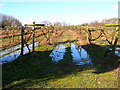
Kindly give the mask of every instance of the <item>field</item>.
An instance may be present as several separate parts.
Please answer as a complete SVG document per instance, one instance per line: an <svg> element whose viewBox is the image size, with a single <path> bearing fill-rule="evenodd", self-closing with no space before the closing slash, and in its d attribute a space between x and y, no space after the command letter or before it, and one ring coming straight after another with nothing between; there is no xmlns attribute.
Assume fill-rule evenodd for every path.
<svg viewBox="0 0 120 90"><path fill-rule="evenodd" d="M110 53L109 53L105 56L106 51L108 51L110 46L108 42L107 43L106 38L110 40L111 41L115 40L115 38L111 38L111 33L113 37L115 35L113 31L104 31L107 36L107 38L103 33L99 38L99 36L101 32L96 30L97 31L92 32L92 39L97 39L94 41L90 41L88 34L88 31L86 34L86 31L82 29L81 30L77 29L73 29L73 27L66 27L66 29L61 28L59 31L55 31L54 28L49 30L52 30L48 32L48 30L41 32L43 31L37 31L36 29L36 36L37 38L35 40L40 42L38 46L35 48L35 52L30 52L30 54L27 54L22 57L20 57L13 61L2 65L2 78L3 88L118 88L119 83L118 82L119 78L118 74L120 58L116 55L114 56ZM94 65L86 65L88 64L82 65L76 65L74 61L73 63L73 58L71 48L71 43L72 43L85 49L89 55L93 64ZM58 46L62 44L65 45L66 50L65 55L64 55L62 60L58 61L58 63L54 62L53 62L51 57L49 57L50 53ZM10 40L6 37L6 43L3 42L4 46L7 45ZM16 38L22 39L19 36L16 35L14 40L18 39ZM119 39L117 44L118 48L120 44L120 39ZM28 36L27 35L25 40L27 40L29 36L29 33ZM16 43L20 43L20 41L21 40L17 40L18 42ZM30 43L32 37L31 36L29 43Z"/></svg>

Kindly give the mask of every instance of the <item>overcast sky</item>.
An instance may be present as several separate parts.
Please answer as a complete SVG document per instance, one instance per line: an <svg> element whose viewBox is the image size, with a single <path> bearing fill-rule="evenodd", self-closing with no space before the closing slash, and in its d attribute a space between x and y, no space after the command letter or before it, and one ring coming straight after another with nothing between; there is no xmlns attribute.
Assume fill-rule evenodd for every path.
<svg viewBox="0 0 120 90"><path fill-rule="evenodd" d="M107 19L116 17L117 19L118 15L118 0L92 0L92 2L91 2L87 0L70 0L68 3L68 0L56 0L58 2L55 2L55 0L33 0L29 0L29 2L23 0L16 2L14 1L16 0L9 0L9 3L8 0L1 0L0 3L0 12L4 14L10 15L14 17L19 19L23 24L27 23L31 23L34 21L36 21L36 23L41 23L41 21L49 21L53 23L56 22L65 22L71 25L75 25L83 23L98 20L96 21L101 21L101 20L106 18Z"/></svg>

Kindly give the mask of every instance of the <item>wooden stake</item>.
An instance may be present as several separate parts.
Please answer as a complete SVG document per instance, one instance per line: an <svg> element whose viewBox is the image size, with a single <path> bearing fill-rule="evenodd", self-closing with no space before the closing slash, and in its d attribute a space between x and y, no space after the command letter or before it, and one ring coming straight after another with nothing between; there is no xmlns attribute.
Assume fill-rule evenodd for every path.
<svg viewBox="0 0 120 90"><path fill-rule="evenodd" d="M119 29L120 25L120 19L118 19L117 22L117 24L105 24L105 26L107 26L112 27L110 26L116 27L116 35L114 43L112 50L113 55L115 55L115 51L116 47L119 37L119 33L120 33Z"/></svg>
<svg viewBox="0 0 120 90"><path fill-rule="evenodd" d="M21 30L21 56L23 56L23 52L24 44L24 37L23 39L24 31L24 27L22 25Z"/></svg>
<svg viewBox="0 0 120 90"><path fill-rule="evenodd" d="M35 50L34 48L35 44L34 46L35 41L34 40L35 34L34 29L35 31L35 26L45 26L45 24L35 24L35 20L33 23L34 24L24 24L24 26L32 26L32 37L33 35L32 42L33 40L32 52L36 51Z"/></svg>

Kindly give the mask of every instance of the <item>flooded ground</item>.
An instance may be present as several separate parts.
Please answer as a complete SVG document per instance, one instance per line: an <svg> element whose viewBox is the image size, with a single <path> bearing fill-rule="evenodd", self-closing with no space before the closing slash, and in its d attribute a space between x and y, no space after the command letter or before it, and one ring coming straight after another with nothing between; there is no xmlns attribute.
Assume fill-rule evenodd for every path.
<svg viewBox="0 0 120 90"><path fill-rule="evenodd" d="M10 49L6 50L3 52L1 52L1 56L2 55L9 52L14 51L13 52L9 54L0 58L0 64L2 64L10 62L14 60L19 57L20 53L21 53L21 49L20 49L16 51L13 50L15 50L19 48L20 47L22 46L20 45L13 47ZM27 54L29 51L27 47L28 46L24 47L24 51L23 54ZM30 50L32 50L32 44L30 44L29 47ZM36 42L35 45L35 47L40 43L38 42Z"/></svg>
<svg viewBox="0 0 120 90"><path fill-rule="evenodd" d="M55 62L57 62L63 59L63 55L64 56L66 51L65 46L66 45L62 44L60 45L55 48L55 50L53 50L51 54L49 56L53 58L51 59Z"/></svg>
<svg viewBox="0 0 120 90"><path fill-rule="evenodd" d="M71 43L71 51L72 53L71 54L73 58L72 58L74 63L76 63L76 65L82 65L87 64L92 65L92 63L88 54L87 51L80 46L76 46L76 45ZM67 52L65 48L65 45L61 44L62 45L57 46L55 50L54 49L50 55L49 55L55 63L56 62L57 62L63 59L63 57L65 54L65 52Z"/></svg>
<svg viewBox="0 0 120 90"><path fill-rule="evenodd" d="M71 44L71 50L72 54L71 54L73 58L73 62L75 62L77 66L78 65L87 65L85 64L93 65L93 63L92 63L90 58L86 50L80 46L74 45L76 44Z"/></svg>
<svg viewBox="0 0 120 90"><path fill-rule="evenodd" d="M1 52L1 56L8 53L17 49L21 48L21 45L16 45L18 46L12 47L9 49L5 50Z"/></svg>
<svg viewBox="0 0 120 90"><path fill-rule="evenodd" d="M82 65L86 64L93 65L93 63L92 63L90 58L89 55L85 49L80 46L74 45L76 44L71 43L71 47L69 48L71 48L71 52L72 58L74 63L76 63L76 65ZM7 55L0 58L0 64L8 63L9 62L14 60L19 57L20 53L21 53L21 49L20 49L19 48L22 46L20 45L13 47L2 52L1 51L1 56L12 51L13 51L13 52ZM62 45L57 46L52 52L49 56L51 57L53 62L58 62L63 59L63 58L65 54L65 52L67 52L64 44L60 44ZM120 57L120 48L117 47L115 53L116 55ZM24 51L23 54L25 54L29 52L28 48L26 47L24 47ZM29 45L30 50L32 50L32 44ZM35 44L35 48L37 46L39 42L36 42ZM112 50L111 47L110 50ZM16 50L18 49L19 49L20 50Z"/></svg>
<svg viewBox="0 0 120 90"><path fill-rule="evenodd" d="M120 47L116 47L115 54L120 57ZM112 48L108 48L111 50L112 50Z"/></svg>
<svg viewBox="0 0 120 90"><path fill-rule="evenodd" d="M117 51L116 49L115 54L120 57L120 51Z"/></svg>

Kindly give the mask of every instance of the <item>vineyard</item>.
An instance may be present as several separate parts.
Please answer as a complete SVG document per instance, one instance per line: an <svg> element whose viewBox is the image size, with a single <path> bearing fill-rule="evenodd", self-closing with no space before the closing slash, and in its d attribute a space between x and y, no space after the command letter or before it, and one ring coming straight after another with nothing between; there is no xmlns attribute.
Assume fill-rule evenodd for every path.
<svg viewBox="0 0 120 90"><path fill-rule="evenodd" d="M103 27L99 28L90 27L80 26L82 27L78 26L69 26L65 27L61 26L57 27L59 26L44 26L46 27L41 27L35 30L35 42L43 42L41 41L45 40L47 41L43 41L47 44L52 44L51 39L52 36L56 37L60 35L60 32L62 32L66 30L72 30L76 32L83 38L84 38L85 42L85 43L102 45L107 45L112 47L113 44L115 40L115 36L116 32L114 27L110 28ZM22 40L21 39L21 27L7 27L3 29L1 34L3 35L0 36L2 39L2 50L5 50L10 48L14 46L20 45ZM31 27L26 27L24 31L23 39L24 43L28 48L29 49L28 45L32 44L32 32ZM119 39L117 45L120 45L120 41ZM82 43L81 44L82 46Z"/></svg>
<svg viewBox="0 0 120 90"><path fill-rule="evenodd" d="M24 32L22 27L6 27L2 30L1 34L2 42L2 52L3 62L2 60L3 68L3 87L6 88L19 87L40 88L55 87L59 88L64 87L69 87L73 88L76 87L80 88L78 87L86 88L84 87L95 88L103 88L110 87L117 88L118 85L116 77L118 78L118 72L117 72L120 59L119 61L120 53L119 49L120 47L120 37L119 37L115 26L111 27L102 26L98 27L78 26L60 26L50 25L47 25L43 26L39 26L41 27L35 26L34 29L34 43L33 40L33 29L32 27L24 26ZM83 66L74 64L78 62L72 62L73 57L71 53L73 52L72 49L75 49L79 51L79 49L81 53L79 53L81 57L84 52L87 52L87 59L85 60L89 61L88 58L90 58L90 59L93 64L89 65L85 63ZM8 61L10 54L22 49L20 48L23 48L23 56L21 56L21 51L19 51L19 53L13 55L14 58L17 54L18 55L15 59ZM56 60L55 56L57 52L57 57L61 56L63 52L61 51L64 51L63 58L59 61L57 63L52 61L52 60ZM59 51L52 52L55 50L59 50L61 47L62 49L59 53ZM35 45L35 49L33 52L33 42ZM54 53L52 57L49 56L51 52ZM7 73L8 69L12 73ZM80 49L75 47L83 47ZM3 57L7 57L6 61ZM72 79L73 80L72 82L68 81ZM84 79L85 76L88 80ZM29 51L25 53L25 50ZM114 51L115 54L114 56L113 52ZM115 38L118 37L118 40ZM116 49L115 52L114 48ZM58 46L61 45L60 47ZM77 76L82 76L80 77Z"/></svg>

